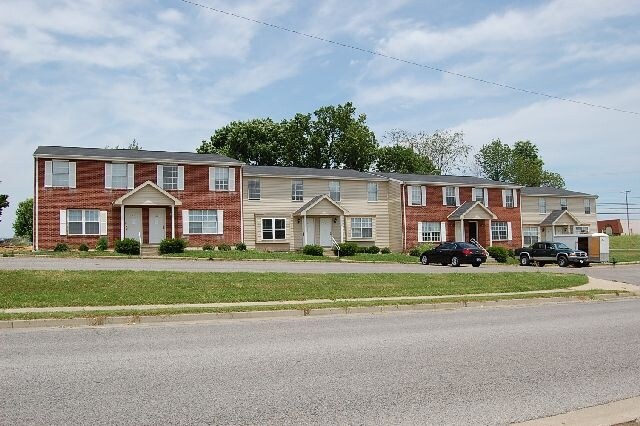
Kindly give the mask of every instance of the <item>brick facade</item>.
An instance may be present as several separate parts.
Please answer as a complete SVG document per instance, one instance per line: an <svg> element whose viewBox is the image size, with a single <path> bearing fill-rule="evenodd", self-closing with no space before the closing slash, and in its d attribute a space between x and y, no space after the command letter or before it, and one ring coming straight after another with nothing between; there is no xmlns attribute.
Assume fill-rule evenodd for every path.
<svg viewBox="0 0 640 426"><path fill-rule="evenodd" d="M121 208L112 203L131 190L124 189L105 189L105 161L93 160L71 160L76 162L76 188L64 188L44 187L45 171L45 162L50 159L37 158L36 162L37 180L36 184L37 216L37 240L39 249L51 249L58 243L65 243L74 248L83 243L93 248L100 237L100 235L60 235L60 210L71 209L94 209L107 212L107 236L110 248L121 236ZM223 234L215 235L185 235L189 246L201 246L206 243L215 244L224 242L231 244L241 241L241 167L235 167L236 185L235 191L209 191L209 165L196 165L184 164L184 190L166 190L173 196L182 202L182 206L175 208L175 237L183 237L182 216L182 209L203 209L224 210ZM156 182L157 176L157 163L137 162L129 162L135 164L134 181L134 188L147 181ZM126 206L142 208L142 220L143 244L149 241L149 206ZM165 209L166 213L165 236L171 238L171 206L151 206Z"/></svg>

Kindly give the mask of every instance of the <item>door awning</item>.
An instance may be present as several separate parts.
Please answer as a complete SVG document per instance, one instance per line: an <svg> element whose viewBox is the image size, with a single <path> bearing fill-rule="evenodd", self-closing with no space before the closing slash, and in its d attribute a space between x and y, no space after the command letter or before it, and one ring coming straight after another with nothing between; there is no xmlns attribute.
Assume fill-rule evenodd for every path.
<svg viewBox="0 0 640 426"><path fill-rule="evenodd" d="M566 225L577 225L581 222L573 215L566 210L554 210L541 222L541 226Z"/></svg>
<svg viewBox="0 0 640 426"><path fill-rule="evenodd" d="M322 194L314 197L293 213L294 216L308 215L321 216L326 216L347 215L349 212L333 200L332 200L328 194Z"/></svg>
<svg viewBox="0 0 640 426"><path fill-rule="evenodd" d="M182 204L180 200L170 194L151 181L147 181L133 189L114 201L113 205L140 205L163 206L171 205L178 206Z"/></svg>
<svg viewBox="0 0 640 426"><path fill-rule="evenodd" d="M448 220L474 220L472 219L484 220L497 219L497 216L488 208L482 203L478 201L467 201L461 205L448 216Z"/></svg>

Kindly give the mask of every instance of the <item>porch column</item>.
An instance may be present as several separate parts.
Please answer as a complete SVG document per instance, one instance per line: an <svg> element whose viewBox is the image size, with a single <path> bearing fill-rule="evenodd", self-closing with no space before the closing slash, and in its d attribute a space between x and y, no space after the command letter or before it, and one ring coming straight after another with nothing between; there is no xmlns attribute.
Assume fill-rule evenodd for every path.
<svg viewBox="0 0 640 426"><path fill-rule="evenodd" d="M171 205L171 225L172 239L175 239L175 205Z"/></svg>
<svg viewBox="0 0 640 426"><path fill-rule="evenodd" d="M490 220L488 220L488 224L489 242L489 246L491 247L493 242L492 239L492 234L491 227L492 221Z"/></svg>
<svg viewBox="0 0 640 426"><path fill-rule="evenodd" d="M464 221L461 217L460 221L461 235L461 241L465 241L465 236Z"/></svg>
<svg viewBox="0 0 640 426"><path fill-rule="evenodd" d="M125 209L124 204L121 204L121 240L124 239L125 233Z"/></svg>
<svg viewBox="0 0 640 426"><path fill-rule="evenodd" d="M340 215L339 219L340 221L340 243L343 243L344 241L344 233L345 229L344 224L344 215Z"/></svg>
<svg viewBox="0 0 640 426"><path fill-rule="evenodd" d="M306 211L305 214L303 216L303 246L306 246L307 244L308 239L307 232L307 220Z"/></svg>

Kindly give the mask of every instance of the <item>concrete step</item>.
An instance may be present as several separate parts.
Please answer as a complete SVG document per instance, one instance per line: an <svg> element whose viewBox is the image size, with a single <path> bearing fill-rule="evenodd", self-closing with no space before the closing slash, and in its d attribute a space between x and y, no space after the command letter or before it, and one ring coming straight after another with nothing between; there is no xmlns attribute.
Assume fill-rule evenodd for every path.
<svg viewBox="0 0 640 426"><path fill-rule="evenodd" d="M160 253L158 251L159 249L159 245L142 245L140 249L140 255L141 257L150 256L156 256Z"/></svg>

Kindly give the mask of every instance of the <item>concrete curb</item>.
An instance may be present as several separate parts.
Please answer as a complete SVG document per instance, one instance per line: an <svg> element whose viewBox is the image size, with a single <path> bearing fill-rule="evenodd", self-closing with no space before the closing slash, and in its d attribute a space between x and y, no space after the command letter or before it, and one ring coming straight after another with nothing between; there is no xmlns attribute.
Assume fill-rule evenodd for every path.
<svg viewBox="0 0 640 426"><path fill-rule="evenodd" d="M0 329L55 328L94 327L146 324L203 322L215 320L236 319L261 319L356 314L378 314L394 312L419 311L432 310L430 311L453 310L468 308L486 308L519 307L546 304L600 302L634 299L640 298L640 296L630 295L603 294L595 296L591 299L579 296L521 299L498 300L494 301L429 303L402 305L363 306L326 308L289 309L266 311L246 311L218 313L202 313L166 315L149 315L115 316L111 317L101 316L81 318L52 319L10 320L0 321Z"/></svg>

